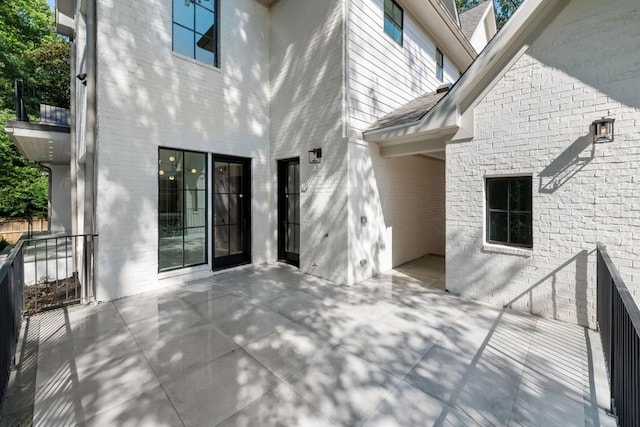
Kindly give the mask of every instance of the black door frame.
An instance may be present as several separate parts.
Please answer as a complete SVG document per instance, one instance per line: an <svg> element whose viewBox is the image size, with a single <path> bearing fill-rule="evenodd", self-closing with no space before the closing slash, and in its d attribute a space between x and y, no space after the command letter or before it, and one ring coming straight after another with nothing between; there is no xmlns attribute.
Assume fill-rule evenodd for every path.
<svg viewBox="0 0 640 427"><path fill-rule="evenodd" d="M213 211L211 239L213 248L212 261L212 270L216 271L232 267L251 263L251 241L252 221L251 209L252 199L251 195L252 169L251 167L252 159L225 155L213 154L212 159L212 165L211 182ZM216 170L215 165L216 161L240 164L243 165L241 214L242 216L242 252L238 254L216 257L215 250L215 234L216 230L215 217L215 196L216 192L215 183L215 178Z"/></svg>
<svg viewBox="0 0 640 427"><path fill-rule="evenodd" d="M298 181L297 185L298 189L298 203L297 207L299 219L300 206L299 191L300 186L299 173L300 157L277 160L278 182L277 186L278 212L278 260L299 267L300 259L299 249L300 245L300 237L298 233L298 253L295 253L286 251L286 227L287 199L285 196L288 168L290 164L298 164Z"/></svg>

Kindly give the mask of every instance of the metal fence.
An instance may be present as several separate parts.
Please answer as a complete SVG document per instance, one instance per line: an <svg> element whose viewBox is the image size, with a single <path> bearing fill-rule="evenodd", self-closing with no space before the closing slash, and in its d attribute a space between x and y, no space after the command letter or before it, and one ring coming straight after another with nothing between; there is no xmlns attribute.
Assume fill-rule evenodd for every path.
<svg viewBox="0 0 640 427"><path fill-rule="evenodd" d="M22 242L19 241L0 268L0 408L5 395L11 368L14 360L15 350L20 330L23 311L24 267L23 261Z"/></svg>
<svg viewBox="0 0 640 427"><path fill-rule="evenodd" d="M617 416L619 425L623 427L640 426L640 311L603 245L597 244L597 320L606 361L611 392L611 412Z"/></svg>
<svg viewBox="0 0 640 427"><path fill-rule="evenodd" d="M82 300L86 301L93 296L93 248L95 241L96 235L65 235L61 236L41 237L22 240L23 244L25 296L25 310L28 315L45 310L79 302ZM81 279L85 282L85 287L81 287ZM74 258L74 253L81 255Z"/></svg>
<svg viewBox="0 0 640 427"><path fill-rule="evenodd" d="M64 90L53 88L43 87L20 80L15 80L15 97L16 119L20 121L28 122L32 121L42 124L46 124L62 126L70 126L69 94L66 88Z"/></svg>

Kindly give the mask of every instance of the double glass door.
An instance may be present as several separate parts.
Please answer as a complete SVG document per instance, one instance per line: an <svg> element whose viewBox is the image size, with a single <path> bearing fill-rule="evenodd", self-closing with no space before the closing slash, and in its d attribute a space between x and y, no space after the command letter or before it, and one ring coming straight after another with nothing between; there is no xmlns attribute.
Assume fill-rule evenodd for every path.
<svg viewBox="0 0 640 427"><path fill-rule="evenodd" d="M278 161L278 250L279 260L298 266L299 266L300 240L300 175L299 158Z"/></svg>
<svg viewBox="0 0 640 427"><path fill-rule="evenodd" d="M213 162L214 167L212 176L214 197L213 204L214 213L213 218L213 237L214 251L213 269L218 270L251 262L251 170L250 159L214 155Z"/></svg>

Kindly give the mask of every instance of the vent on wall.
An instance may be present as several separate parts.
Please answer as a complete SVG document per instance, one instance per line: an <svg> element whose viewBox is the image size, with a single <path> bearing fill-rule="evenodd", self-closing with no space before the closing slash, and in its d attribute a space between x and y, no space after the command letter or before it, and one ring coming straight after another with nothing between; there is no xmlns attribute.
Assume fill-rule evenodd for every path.
<svg viewBox="0 0 640 427"><path fill-rule="evenodd" d="M436 93L443 93L447 92L452 88L452 84L451 83L447 83L440 86L436 89Z"/></svg>

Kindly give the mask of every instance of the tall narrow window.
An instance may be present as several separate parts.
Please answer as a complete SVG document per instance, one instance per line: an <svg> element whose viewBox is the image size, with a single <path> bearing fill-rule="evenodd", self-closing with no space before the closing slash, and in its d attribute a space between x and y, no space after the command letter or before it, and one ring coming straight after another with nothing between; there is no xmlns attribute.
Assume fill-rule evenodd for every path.
<svg viewBox="0 0 640 427"><path fill-rule="evenodd" d="M218 10L217 6L218 0L173 0L173 51L210 65L218 66Z"/></svg>
<svg viewBox="0 0 640 427"><path fill-rule="evenodd" d="M399 44L402 45L403 41L403 10L395 0L384 0L384 31L394 40Z"/></svg>
<svg viewBox="0 0 640 427"><path fill-rule="evenodd" d="M436 77L439 81L443 81L443 54L437 47L436 49Z"/></svg>
<svg viewBox="0 0 640 427"><path fill-rule="evenodd" d="M487 242L494 243L525 247L532 247L532 180L531 176L520 177L486 178L487 229Z"/></svg>
<svg viewBox="0 0 640 427"><path fill-rule="evenodd" d="M206 160L206 154L172 149L160 148L159 153L159 166L158 170L159 190L158 211L159 229L159 270L162 271L207 263L206 252L207 220L206 205L206 185L207 181Z"/></svg>

